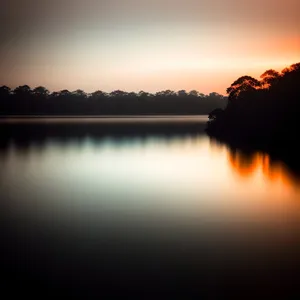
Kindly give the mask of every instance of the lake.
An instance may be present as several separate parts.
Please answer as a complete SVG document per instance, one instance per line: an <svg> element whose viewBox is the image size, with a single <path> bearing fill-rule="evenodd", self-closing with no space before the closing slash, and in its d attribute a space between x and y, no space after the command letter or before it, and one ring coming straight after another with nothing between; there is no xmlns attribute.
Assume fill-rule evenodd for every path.
<svg viewBox="0 0 300 300"><path fill-rule="evenodd" d="M206 116L183 117L91 118L64 118L0 119L0 216L2 289L10 292L11 297L22 289L22 294L44 298L40 295L63 295L88 299L129 295L139 299L172 298L189 299L193 297L221 298L225 295L247 298L277 296L300 295L298 284L300 254L300 178L282 161L271 158L266 152L243 152L209 138L204 132Z"/></svg>

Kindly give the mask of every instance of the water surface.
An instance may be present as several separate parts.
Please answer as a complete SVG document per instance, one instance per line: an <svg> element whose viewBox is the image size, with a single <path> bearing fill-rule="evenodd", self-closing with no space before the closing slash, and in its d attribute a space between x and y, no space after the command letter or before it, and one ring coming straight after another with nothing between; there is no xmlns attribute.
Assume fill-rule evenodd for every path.
<svg viewBox="0 0 300 300"><path fill-rule="evenodd" d="M11 284L25 286L29 293L37 292L36 280L40 280L39 286L52 292L64 290L71 294L131 293L135 295L196 295L219 297L225 292L234 293L248 289L255 293L267 295L285 295L296 288L295 278L298 274L299 256L300 179L281 160L273 161L267 153L245 153L228 147L208 138L204 131L206 117L192 117L183 118L109 119L70 119L6 120L1 124L0 177L0 214L2 227L4 271L7 279L7 287Z"/></svg>

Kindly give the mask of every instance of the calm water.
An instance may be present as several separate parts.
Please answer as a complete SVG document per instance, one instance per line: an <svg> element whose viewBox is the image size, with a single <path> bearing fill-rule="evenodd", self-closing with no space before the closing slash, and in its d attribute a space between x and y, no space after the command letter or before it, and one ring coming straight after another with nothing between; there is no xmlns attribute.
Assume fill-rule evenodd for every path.
<svg viewBox="0 0 300 300"><path fill-rule="evenodd" d="M105 119L61 119L9 120L1 121L0 170L0 207L3 272L5 276L4 286L19 286L32 295L40 295L39 288L55 294L63 290L73 296L81 293L86 297L129 293L141 299L147 295L155 297L175 295L200 295L217 300L225 293L242 293L243 297L250 295L287 295L292 292L297 294L297 281L299 260L300 180L280 161L273 162L267 153L243 153L209 139L204 132L206 117L172 118Z"/></svg>

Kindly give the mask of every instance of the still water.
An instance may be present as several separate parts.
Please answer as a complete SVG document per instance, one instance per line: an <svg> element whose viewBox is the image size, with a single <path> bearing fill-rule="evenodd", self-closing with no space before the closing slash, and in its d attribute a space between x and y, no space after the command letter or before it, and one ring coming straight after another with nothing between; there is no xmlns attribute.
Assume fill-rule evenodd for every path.
<svg viewBox="0 0 300 300"><path fill-rule="evenodd" d="M7 285L21 286L31 295L37 293L38 287L49 292L59 292L63 290L71 295L83 294L88 297L118 293L142 296L195 295L218 297L226 292L233 293L247 290L255 295L286 295L297 287L295 278L298 274L299 260L300 180L281 160L273 161L267 153L244 153L209 138L204 131L206 117L111 119L80 119L2 120L2 139L0 147L0 198L1 237L4 244L2 258Z"/></svg>

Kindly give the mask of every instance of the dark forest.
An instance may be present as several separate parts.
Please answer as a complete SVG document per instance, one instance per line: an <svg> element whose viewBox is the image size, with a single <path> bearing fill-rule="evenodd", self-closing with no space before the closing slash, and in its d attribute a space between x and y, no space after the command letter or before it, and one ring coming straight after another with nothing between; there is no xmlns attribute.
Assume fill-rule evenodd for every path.
<svg viewBox="0 0 300 300"><path fill-rule="evenodd" d="M50 93L45 87L37 87L32 89L27 85L17 87L13 90L6 86L0 87L0 115L4 116L7 115L127 115L174 114L178 115L191 114L207 114L217 107L224 108L228 98L216 93L211 93L207 95L202 94L195 90L188 92L184 90L176 92L170 90L162 91L153 94L142 91L138 93L117 90L110 93L106 93L102 91L96 91L89 94L79 89L72 92L65 90Z"/></svg>

